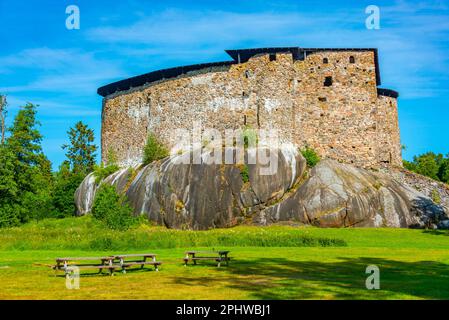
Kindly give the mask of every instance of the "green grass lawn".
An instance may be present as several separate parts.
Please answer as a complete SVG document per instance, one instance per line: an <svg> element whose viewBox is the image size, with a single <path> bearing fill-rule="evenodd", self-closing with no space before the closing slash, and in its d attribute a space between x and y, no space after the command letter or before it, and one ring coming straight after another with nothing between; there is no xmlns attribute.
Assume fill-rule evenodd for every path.
<svg viewBox="0 0 449 320"><path fill-rule="evenodd" d="M321 229L309 227L276 226L270 227L240 227L229 229L205 231L180 231L143 225L127 232L113 232L87 217L31 223L22 227L0 230L0 299L449 299L449 233L445 231L435 231L400 229ZM52 264L57 256L91 256L140 252L155 252L163 263L159 273L150 268L123 273L117 272L115 277L82 273L79 290L66 289L64 275L55 276L54 271L39 264ZM185 251L192 249L229 249L233 258L229 267L218 268L212 263L200 263L195 266L183 266L182 259ZM369 290L365 289L366 267L373 264L380 268L380 290Z"/></svg>

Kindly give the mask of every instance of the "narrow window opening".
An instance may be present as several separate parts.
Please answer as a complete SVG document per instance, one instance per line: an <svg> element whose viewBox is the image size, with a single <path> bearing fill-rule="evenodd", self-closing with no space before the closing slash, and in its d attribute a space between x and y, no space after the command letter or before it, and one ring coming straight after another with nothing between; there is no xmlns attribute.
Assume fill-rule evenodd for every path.
<svg viewBox="0 0 449 320"><path fill-rule="evenodd" d="M269 54L269 61L276 61L276 54L272 53L273 54Z"/></svg>
<svg viewBox="0 0 449 320"><path fill-rule="evenodd" d="M354 62L355 64L355 60L354 56L350 56L349 61L349 62L353 64Z"/></svg>
<svg viewBox="0 0 449 320"><path fill-rule="evenodd" d="M320 102L326 102L327 100L327 98L325 97L320 97L318 98Z"/></svg>
<svg viewBox="0 0 449 320"><path fill-rule="evenodd" d="M328 58L324 58L323 61L324 64L328 64Z"/></svg>
<svg viewBox="0 0 449 320"><path fill-rule="evenodd" d="M327 76L326 78L325 76L324 86L328 87L331 86L332 86L333 81L331 76Z"/></svg>

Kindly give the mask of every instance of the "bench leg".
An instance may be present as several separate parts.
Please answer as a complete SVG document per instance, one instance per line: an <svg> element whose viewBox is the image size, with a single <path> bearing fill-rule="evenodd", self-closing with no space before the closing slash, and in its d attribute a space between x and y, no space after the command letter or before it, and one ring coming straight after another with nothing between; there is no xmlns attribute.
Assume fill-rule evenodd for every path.
<svg viewBox="0 0 449 320"><path fill-rule="evenodd" d="M125 274L126 274L126 268L124 267L122 267L122 273Z"/></svg>
<svg viewBox="0 0 449 320"><path fill-rule="evenodd" d="M159 272L157 271L159 271L158 266L159 265L155 265L155 271Z"/></svg>
<svg viewBox="0 0 449 320"><path fill-rule="evenodd" d="M110 276L114 276L114 269L110 268L109 270L110 272Z"/></svg>
<svg viewBox="0 0 449 320"><path fill-rule="evenodd" d="M221 261L219 261L217 265L218 269L221 265Z"/></svg>

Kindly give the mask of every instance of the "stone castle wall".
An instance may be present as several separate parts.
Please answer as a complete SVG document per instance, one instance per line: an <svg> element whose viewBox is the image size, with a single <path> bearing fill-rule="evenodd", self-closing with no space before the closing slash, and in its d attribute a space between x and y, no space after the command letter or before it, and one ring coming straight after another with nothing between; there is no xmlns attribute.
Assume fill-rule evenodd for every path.
<svg viewBox="0 0 449 320"><path fill-rule="evenodd" d="M147 135L152 132L159 136L170 148L175 141L174 131L178 128L191 129L193 122L200 120L203 127L223 130L241 128L248 124L251 128L278 129L283 141L291 141L301 147L308 145L315 149L322 156L365 167L376 167L382 164L402 165L396 98L378 95L376 81L375 59L373 51L321 51L309 55L303 60L294 60L290 53L277 53L273 62L269 54L257 55L242 63L199 70L171 79L159 81L137 88L106 96L103 102L102 125L102 159L107 159L107 150L114 150L121 165L132 165L140 162ZM326 77L332 77L332 85L324 86ZM349 58L354 57L354 64Z"/></svg>

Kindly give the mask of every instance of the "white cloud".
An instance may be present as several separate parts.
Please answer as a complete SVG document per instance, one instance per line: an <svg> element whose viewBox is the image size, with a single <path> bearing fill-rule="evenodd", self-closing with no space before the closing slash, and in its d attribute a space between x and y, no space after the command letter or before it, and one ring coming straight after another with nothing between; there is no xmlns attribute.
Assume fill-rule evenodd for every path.
<svg viewBox="0 0 449 320"><path fill-rule="evenodd" d="M133 57L134 62L147 67L151 63L157 68L156 62L175 61L195 61L202 62L223 56L222 51L229 48L275 46L328 47L379 47L382 83L399 90L402 98L429 97L441 92L439 80L448 79L449 62L447 55L449 27L446 5L440 1L414 2L398 1L392 5L381 7L381 30L366 30L365 25L366 14L364 8L330 12L283 12L241 13L199 10L195 11L185 11L169 10L145 16L129 25L99 27L91 30L88 34L89 39L98 43L106 43L117 48L116 53Z"/></svg>
<svg viewBox="0 0 449 320"><path fill-rule="evenodd" d="M8 111L14 112L18 110L20 106L23 106L30 102L36 105L39 105L38 109L39 115L45 116L60 117L69 117L73 116L78 117L98 117L101 113L101 106L96 105L91 107L84 105L77 105L64 102L64 99L54 100L56 99L48 99L38 98L34 99L31 97L24 98L20 96L12 95L7 95L8 107Z"/></svg>
<svg viewBox="0 0 449 320"><path fill-rule="evenodd" d="M275 34L282 38L286 33L281 31L286 31L292 24L299 25L310 23L312 19L295 13L282 14L264 13L252 13L248 14L216 11L183 11L170 10L144 17L134 24L126 26L112 26L95 28L88 35L93 40L103 42L121 42L142 43L154 46L167 45L181 47L185 45L224 43L243 42L256 38L267 37L267 31L271 37Z"/></svg>
<svg viewBox="0 0 449 320"><path fill-rule="evenodd" d="M25 81L16 85L12 85L5 87L0 87L0 91L7 93L32 91L68 93L80 92L87 93L95 93L96 88L112 78L122 77L125 73L112 61L102 60L95 57L95 54L82 51L78 49L53 49L44 47L24 50L16 54L2 57L0 57L0 71L7 74L13 72L18 74L23 73Z"/></svg>

